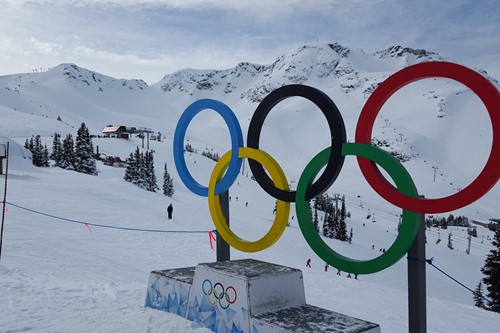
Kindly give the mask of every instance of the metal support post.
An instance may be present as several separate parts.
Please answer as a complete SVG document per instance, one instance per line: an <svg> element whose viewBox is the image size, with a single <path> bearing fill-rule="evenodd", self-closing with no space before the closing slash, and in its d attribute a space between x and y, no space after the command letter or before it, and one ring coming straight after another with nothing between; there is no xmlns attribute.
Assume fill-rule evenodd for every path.
<svg viewBox="0 0 500 333"><path fill-rule="evenodd" d="M0 230L0 263L1 261L2 248L3 240L3 235L5 219L5 214L7 202L6 200L7 196L7 182L8 176L9 156L9 142L7 142L6 149L6 162L5 179L4 192L2 210L2 214Z"/></svg>
<svg viewBox="0 0 500 333"><path fill-rule="evenodd" d="M420 214L419 225L419 230L416 238L412 246L408 252L408 299L409 333L425 333L427 328L426 317L426 272L425 249L425 214Z"/></svg>
<svg viewBox="0 0 500 333"><path fill-rule="evenodd" d="M226 261L230 260L230 247L228 243L220 236L217 231L216 240L216 251L217 261ZM228 190L220 194L219 198L221 206L222 213L225 218L227 224L229 227L229 190Z"/></svg>

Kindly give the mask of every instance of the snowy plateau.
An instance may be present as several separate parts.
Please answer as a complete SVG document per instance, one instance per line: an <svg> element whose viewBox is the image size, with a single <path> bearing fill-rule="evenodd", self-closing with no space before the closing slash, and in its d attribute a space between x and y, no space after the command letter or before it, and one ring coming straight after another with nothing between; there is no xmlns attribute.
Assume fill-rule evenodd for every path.
<svg viewBox="0 0 500 333"><path fill-rule="evenodd" d="M215 253L210 246L208 232L214 229L206 199L191 193L180 180L173 162L173 135L180 115L194 100L209 98L222 101L235 112L246 138L249 122L259 102L272 90L287 84L304 84L320 89L334 101L344 118L348 141L353 142L358 117L368 97L383 80L404 67L426 61L452 61L432 52L396 46L372 54L335 44L308 44L280 56L271 64L261 65L243 62L227 70L182 69L149 86L142 80L117 79L71 64L62 64L48 70L0 77L0 143L10 142L10 151L3 242L0 267L0 332L210 332L180 317L144 307L149 272L155 270L193 266L199 263L215 261ZM401 158L421 194L428 198L444 197L462 190L478 176L490 155L493 134L489 114L476 94L458 82L442 78L430 78L414 82L395 93L382 108L373 127L373 143ZM231 250L231 259L253 258L303 270L307 303L379 324L383 332L408 332L407 261L405 257L388 269L369 275L360 275L358 280L336 275L336 269L324 270L325 263L310 249L300 231L292 203L290 223L280 239L269 249L251 254ZM154 153L156 174L160 188L165 163L174 181L175 195L171 198L139 188L123 180L125 169L97 163L98 177L56 168L38 168L31 165L30 154L23 146L26 139L38 134L50 150L54 133L74 135L83 121L96 137L108 124L151 128L155 134L161 132L161 141L148 142ZM366 183L354 157L348 156L338 178L327 193L345 195L348 212L347 227L353 229L352 244L331 239L324 240L339 253L359 260L380 256L379 249L390 247L396 236L401 209L385 201ZM294 96L279 103L266 118L260 138L261 148L278 160L293 189L307 163L320 151L330 145L329 129L322 113L309 101ZM472 293L427 264L427 332L499 332L500 315L475 307ZM473 237L470 254L466 254L467 230L463 227L427 230L426 258L433 257L435 265L473 290L483 276L480 270L490 249L493 232L478 225L478 237ZM230 191L231 226L239 236L253 241L263 236L272 225L274 201L253 179L247 163ZM198 152L208 151L222 155L232 147L226 123L216 112L205 111L197 115L188 127L186 139ZM471 221L485 222L499 217L500 186L496 185L481 199L461 209L439 215L464 215ZM135 136L128 139L94 137L93 144L101 153L126 159L138 146L144 152L143 141ZM197 153L186 154L187 167L200 184L207 184L215 162ZM499 89L499 83L482 69L476 69ZM174 206L173 220L167 220L165 208L170 204ZM152 232L101 227L108 226L158 231ZM452 232L453 250L446 246L448 234ZM171 233L166 231L202 231L198 233ZM310 257L312 268L304 267ZM2 190L6 178L0 176Z"/></svg>

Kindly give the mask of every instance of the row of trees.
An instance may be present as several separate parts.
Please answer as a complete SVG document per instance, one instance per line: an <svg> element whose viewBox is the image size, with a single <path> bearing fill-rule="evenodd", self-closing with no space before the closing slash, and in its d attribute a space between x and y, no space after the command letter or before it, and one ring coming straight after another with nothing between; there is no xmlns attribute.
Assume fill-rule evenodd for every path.
<svg viewBox="0 0 500 333"><path fill-rule="evenodd" d="M159 189L154 168L154 157L152 151L147 151L146 153L140 152L138 146L135 151L131 153L127 161L127 165L124 177L125 181L130 182L148 191L155 192Z"/></svg>
<svg viewBox="0 0 500 333"><path fill-rule="evenodd" d="M442 229L447 229L448 226L458 226L469 227L470 225L468 218L464 216L459 216L455 217L454 215L450 214L447 218L430 215L430 216L426 217L426 225L428 228L433 227L439 227Z"/></svg>
<svg viewBox="0 0 500 333"><path fill-rule="evenodd" d="M130 154L127 160L127 166L125 171L124 180L132 183L148 191L155 192L159 189L157 182L154 164L154 155L153 151L148 151L144 153L139 150L139 147L136 147L136 150ZM164 195L171 197L175 193L173 180L168 172L166 162L164 168L162 191Z"/></svg>
<svg viewBox="0 0 500 333"><path fill-rule="evenodd" d="M40 135L36 135L34 138L26 139L25 146L32 154L32 164L39 167L50 167L50 160L54 160L54 166L70 170L74 170L78 172L93 175L97 175L96 163L94 157L93 146L89 131L84 122L77 131L76 142L71 134L67 134L65 138L61 141L61 135L54 132L52 151L50 156L46 144L41 143Z"/></svg>
<svg viewBox="0 0 500 333"><path fill-rule="evenodd" d="M325 215L322 228L322 235L329 238L334 238L343 241L351 241L352 237L352 229L350 235L348 237L347 230L346 219L348 215L345 204L345 196L342 196L340 209L338 209L338 201L334 205L334 201L338 200L338 196L334 199L326 195L320 195L314 202L313 206L314 210L313 221L315 228L319 232L318 210L324 211Z"/></svg>
<svg viewBox="0 0 500 333"><path fill-rule="evenodd" d="M39 134L34 137L29 138L31 139L26 139L24 146L27 149L32 153L32 164L38 167L50 167L49 158L49 153L46 144L42 144L41 139Z"/></svg>
<svg viewBox="0 0 500 333"><path fill-rule="evenodd" d="M484 265L480 271L484 274L484 278L478 284L474 293L474 297L475 305L479 307L500 313L500 224L497 224L495 231L495 235L492 244L493 248L488 254ZM483 288L482 290L483 282L486 288L489 301L486 301L483 295Z"/></svg>

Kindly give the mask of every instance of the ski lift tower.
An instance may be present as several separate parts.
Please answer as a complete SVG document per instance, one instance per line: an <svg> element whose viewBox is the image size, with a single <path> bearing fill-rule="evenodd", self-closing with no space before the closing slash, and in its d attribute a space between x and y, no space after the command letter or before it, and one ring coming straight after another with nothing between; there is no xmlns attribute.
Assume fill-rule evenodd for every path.
<svg viewBox="0 0 500 333"><path fill-rule="evenodd" d="M4 174L3 173L3 159L7 157L6 146L5 144L0 144L0 175Z"/></svg>
<svg viewBox="0 0 500 333"><path fill-rule="evenodd" d="M139 127L136 131L140 133L140 137L142 138L142 148L144 148L144 134L146 134L147 138L147 148L149 151L149 142L150 134L153 133L152 129L150 128Z"/></svg>

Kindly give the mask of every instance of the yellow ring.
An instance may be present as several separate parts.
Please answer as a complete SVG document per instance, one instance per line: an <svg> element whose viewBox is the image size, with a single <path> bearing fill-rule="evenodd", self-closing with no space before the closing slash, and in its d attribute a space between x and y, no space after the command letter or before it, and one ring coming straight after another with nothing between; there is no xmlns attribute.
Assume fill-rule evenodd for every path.
<svg viewBox="0 0 500 333"><path fill-rule="evenodd" d="M229 164L231 155L231 149L219 159L215 166L210 178L208 189L208 200L210 213L215 226L218 232L227 243L234 248L244 252L257 252L265 249L274 244L280 238L286 227L288 220L290 208L290 203L278 200L276 214L272 227L261 239L252 242L239 237L228 227L222 212L220 204L219 195L215 195L215 185L222 177ZM268 171L276 187L286 191L289 189L287 180L283 171L277 162L267 153L261 150L245 147L239 147L238 154L238 158L249 158L257 161Z"/></svg>

